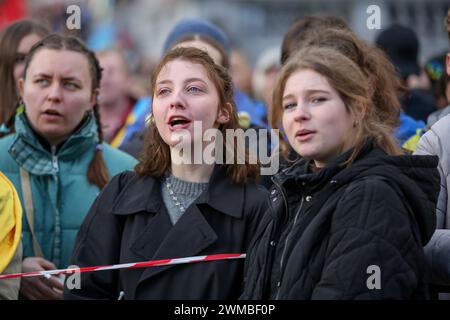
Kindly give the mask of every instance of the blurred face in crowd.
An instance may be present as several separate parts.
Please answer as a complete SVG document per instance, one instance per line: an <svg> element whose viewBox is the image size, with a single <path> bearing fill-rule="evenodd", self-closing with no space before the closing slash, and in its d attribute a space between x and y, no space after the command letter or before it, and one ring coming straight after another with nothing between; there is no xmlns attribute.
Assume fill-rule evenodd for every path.
<svg viewBox="0 0 450 320"><path fill-rule="evenodd" d="M212 58L215 63L219 65L223 65L223 59L221 54L220 51L210 44L204 41L200 40L187 40L189 41L184 41L177 44L172 48L185 47L192 47L197 48L208 53L208 55Z"/></svg>
<svg viewBox="0 0 450 320"><path fill-rule="evenodd" d="M30 34L22 38L16 51L16 60L14 66L14 70L13 72L15 81L17 86L18 86L19 79L23 77L24 67L25 67L24 63L24 59L26 55L34 44L41 40L41 37L36 34Z"/></svg>
<svg viewBox="0 0 450 320"><path fill-rule="evenodd" d="M234 84L241 90L251 95L252 89L252 67L249 62L247 58L243 52L236 50L232 50L230 58L230 71Z"/></svg>
<svg viewBox="0 0 450 320"><path fill-rule="evenodd" d="M343 101L337 91L330 85L325 77L310 69L296 70L287 80L283 94L282 103L284 109L282 119L283 126L290 144L297 153L304 157L314 160L317 167L322 167L333 158L341 154L352 147L352 140L348 138L354 130L352 119Z"/></svg>
<svg viewBox="0 0 450 320"><path fill-rule="evenodd" d="M266 70L264 74L263 91L263 99L267 107L271 105L272 96L275 85L280 68L279 66L271 66Z"/></svg>
<svg viewBox="0 0 450 320"><path fill-rule="evenodd" d="M98 58L101 68L103 69L99 95L99 100L100 104L114 102L127 94L127 87L129 80L127 68L125 62L119 53L112 51L108 51L99 54Z"/></svg>
<svg viewBox="0 0 450 320"><path fill-rule="evenodd" d="M19 85L20 93L25 105L26 114L33 128L52 145L56 145L66 140L81 123L87 111L91 110L95 104L97 93L92 91L92 80L87 57L78 52L63 50L53 50L44 48L36 52L30 62L24 79L20 80Z"/></svg>
<svg viewBox="0 0 450 320"><path fill-rule="evenodd" d="M226 123L229 118L219 106L219 97L217 89L212 81L209 77L206 70L202 65L194 63L181 59L177 59L169 62L162 68L156 79L153 100L153 112L155 123L160 134L165 143L173 147L179 142L181 130L186 130L190 133L191 143L194 138L194 121L201 121L202 125L202 136L205 130L212 128L217 128L222 123Z"/></svg>

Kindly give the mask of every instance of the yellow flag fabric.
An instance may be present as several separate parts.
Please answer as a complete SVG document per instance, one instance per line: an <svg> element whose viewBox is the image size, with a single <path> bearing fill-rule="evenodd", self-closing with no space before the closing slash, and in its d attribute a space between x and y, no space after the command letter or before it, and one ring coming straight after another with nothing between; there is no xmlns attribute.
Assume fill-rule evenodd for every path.
<svg viewBox="0 0 450 320"><path fill-rule="evenodd" d="M421 129L417 129L416 134L409 138L402 146L403 149L408 151L408 152L412 153L416 150L420 139L423 134L423 130Z"/></svg>
<svg viewBox="0 0 450 320"><path fill-rule="evenodd" d="M16 250L21 238L22 226L22 209L18 195L12 183L0 171L0 274L8 266Z"/></svg>

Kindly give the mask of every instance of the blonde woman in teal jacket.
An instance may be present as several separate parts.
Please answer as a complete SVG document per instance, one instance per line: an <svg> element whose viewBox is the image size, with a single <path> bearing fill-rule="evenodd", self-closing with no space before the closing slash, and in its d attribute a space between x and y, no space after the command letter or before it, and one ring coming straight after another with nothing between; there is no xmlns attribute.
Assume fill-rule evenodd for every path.
<svg viewBox="0 0 450 320"><path fill-rule="evenodd" d="M15 121L15 133L0 140L0 169L12 182L18 191L24 212L23 217L23 240L24 258L22 268L24 272L67 267L77 231L96 196L112 176L126 170L132 169L136 163L135 159L103 143L99 122L97 107L97 97L101 76L101 70L94 54L78 39L54 34L45 38L33 46L26 58L24 78L19 81L19 89L23 104L19 106ZM58 278L33 277L23 279L21 283L21 294L28 299L61 299L63 286Z"/></svg>

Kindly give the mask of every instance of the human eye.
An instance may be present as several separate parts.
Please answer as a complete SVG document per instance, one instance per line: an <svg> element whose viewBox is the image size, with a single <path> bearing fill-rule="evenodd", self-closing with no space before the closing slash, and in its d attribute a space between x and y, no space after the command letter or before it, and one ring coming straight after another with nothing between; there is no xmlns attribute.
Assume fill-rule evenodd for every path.
<svg viewBox="0 0 450 320"><path fill-rule="evenodd" d="M283 109L285 110L289 110L295 108L297 105L297 103L291 102L290 103L286 103L283 105Z"/></svg>
<svg viewBox="0 0 450 320"><path fill-rule="evenodd" d="M27 54L21 53L16 53L15 58L15 64L19 64L24 62L26 55Z"/></svg>
<svg viewBox="0 0 450 320"><path fill-rule="evenodd" d="M169 88L165 87L161 87L163 88L159 88L157 91L157 96L163 96L169 94L170 92Z"/></svg>
<svg viewBox="0 0 450 320"><path fill-rule="evenodd" d="M319 104L324 102L328 100L326 97L322 96L316 96L311 98L311 102L314 104Z"/></svg>
<svg viewBox="0 0 450 320"><path fill-rule="evenodd" d="M34 82L40 86L45 86L49 84L49 80L44 78L37 78Z"/></svg>
<svg viewBox="0 0 450 320"><path fill-rule="evenodd" d="M203 90L197 86L190 86L187 88L187 92L194 93L198 93L203 92Z"/></svg>
<svg viewBox="0 0 450 320"><path fill-rule="evenodd" d="M80 88L79 85L73 82L66 82L62 85L64 85L64 87L70 90L74 90Z"/></svg>

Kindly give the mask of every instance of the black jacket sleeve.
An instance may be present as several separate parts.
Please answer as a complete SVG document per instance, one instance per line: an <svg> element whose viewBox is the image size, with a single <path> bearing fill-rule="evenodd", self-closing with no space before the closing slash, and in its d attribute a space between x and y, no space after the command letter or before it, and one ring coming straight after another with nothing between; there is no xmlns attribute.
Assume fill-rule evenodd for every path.
<svg viewBox="0 0 450 320"><path fill-rule="evenodd" d="M123 173L114 177L105 187L96 199L79 230L75 243L71 259L71 265L75 265L79 267L84 267L98 265L109 265L117 263L119 260L122 225L119 216L112 214L112 209L114 201L119 193L123 184L123 180L126 180L127 173ZM64 299L117 299L119 294L118 273L117 269L110 271L104 271L81 273L81 282L79 288L69 289L67 282L64 289Z"/></svg>
<svg viewBox="0 0 450 320"><path fill-rule="evenodd" d="M367 179L349 186L337 206L331 224L331 233L326 253L326 257L320 280L314 289L311 299L410 299L421 278L424 257L417 230L412 214L405 201L387 182L377 179Z"/></svg>

